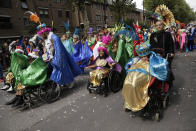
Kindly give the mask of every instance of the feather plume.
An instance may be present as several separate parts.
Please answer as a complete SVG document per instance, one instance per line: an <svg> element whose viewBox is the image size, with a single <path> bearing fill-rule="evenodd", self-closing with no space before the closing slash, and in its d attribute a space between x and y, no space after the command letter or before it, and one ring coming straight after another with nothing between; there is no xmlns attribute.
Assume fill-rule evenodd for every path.
<svg viewBox="0 0 196 131"><path fill-rule="evenodd" d="M30 19L31 21L36 23L40 23L40 19L37 14L30 11L28 11L23 14L30 14Z"/></svg>

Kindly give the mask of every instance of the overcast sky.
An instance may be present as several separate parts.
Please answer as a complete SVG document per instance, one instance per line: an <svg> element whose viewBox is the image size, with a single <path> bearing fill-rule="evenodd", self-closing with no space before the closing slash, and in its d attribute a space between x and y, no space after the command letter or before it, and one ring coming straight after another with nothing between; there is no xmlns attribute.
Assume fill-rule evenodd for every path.
<svg viewBox="0 0 196 131"><path fill-rule="evenodd" d="M195 12L196 10L196 0L186 0L187 2L190 6L190 7L194 9ZM143 0L134 0L132 1L136 2L136 7L140 9L143 9Z"/></svg>

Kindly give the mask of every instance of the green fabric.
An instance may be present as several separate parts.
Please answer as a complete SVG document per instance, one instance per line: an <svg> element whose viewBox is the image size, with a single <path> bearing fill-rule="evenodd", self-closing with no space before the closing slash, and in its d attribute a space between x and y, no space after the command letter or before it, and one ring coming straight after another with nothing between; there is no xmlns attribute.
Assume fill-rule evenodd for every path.
<svg viewBox="0 0 196 131"><path fill-rule="evenodd" d="M132 40L128 39L130 40L126 42L126 44L124 38L121 38L118 43L118 48L117 53L115 59L115 61L119 63L121 65L122 69L122 74L123 82L126 76L126 73L125 68L124 68L126 64L129 60L129 59L133 57L133 52L134 54L133 49L133 44Z"/></svg>
<svg viewBox="0 0 196 131"><path fill-rule="evenodd" d="M29 63L28 62L28 57L22 54L16 53L12 53L11 56L11 63L10 67L9 72L12 72L15 78L17 76L19 72L28 67Z"/></svg>
<svg viewBox="0 0 196 131"><path fill-rule="evenodd" d="M67 40L69 40L71 46L72 54L73 52L73 38L71 37Z"/></svg>
<svg viewBox="0 0 196 131"><path fill-rule="evenodd" d="M90 47L94 45L95 41L95 38L93 36L91 39L91 43L89 39L89 37L87 41L89 46L90 46Z"/></svg>
<svg viewBox="0 0 196 131"><path fill-rule="evenodd" d="M108 47L108 52L111 52L112 45L113 41L111 41Z"/></svg>
<svg viewBox="0 0 196 131"><path fill-rule="evenodd" d="M112 52L113 41L111 41L108 47L108 50L109 54L114 61L115 59L116 53L114 52Z"/></svg>
<svg viewBox="0 0 196 131"><path fill-rule="evenodd" d="M20 72L18 76L17 77L17 84L19 81L22 85L27 86L36 86L42 84L46 81L47 77L47 69L48 65L44 62L43 61L41 58L39 58L35 59L32 63L32 64L29 65L28 68L27 68Z"/></svg>
<svg viewBox="0 0 196 131"><path fill-rule="evenodd" d="M126 41L125 48L129 56L129 58L133 58L134 57L134 53L133 42L132 38L128 38Z"/></svg>

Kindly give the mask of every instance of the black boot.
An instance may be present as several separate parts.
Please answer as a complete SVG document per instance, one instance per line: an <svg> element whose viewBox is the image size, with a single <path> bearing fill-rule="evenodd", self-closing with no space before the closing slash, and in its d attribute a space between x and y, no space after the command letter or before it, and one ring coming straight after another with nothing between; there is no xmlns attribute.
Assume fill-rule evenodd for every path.
<svg viewBox="0 0 196 131"><path fill-rule="evenodd" d="M24 103L23 96L18 96L18 100L14 103L15 104L11 106L13 107L16 107L23 104Z"/></svg>
<svg viewBox="0 0 196 131"><path fill-rule="evenodd" d="M9 101L5 103L5 105L9 105L13 104L18 100L18 96L16 95L14 98Z"/></svg>

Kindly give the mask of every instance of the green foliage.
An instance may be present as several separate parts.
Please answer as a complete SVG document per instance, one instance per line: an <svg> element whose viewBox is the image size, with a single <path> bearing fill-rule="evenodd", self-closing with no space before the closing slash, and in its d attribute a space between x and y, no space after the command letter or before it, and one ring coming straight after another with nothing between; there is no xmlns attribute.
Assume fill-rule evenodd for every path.
<svg viewBox="0 0 196 131"><path fill-rule="evenodd" d="M142 28L143 29L149 29L150 27L150 25L148 23L144 22L140 22L138 23Z"/></svg>
<svg viewBox="0 0 196 131"><path fill-rule="evenodd" d="M133 0L111 0L110 8L112 12L113 11L115 13L115 17L118 23L119 23L122 18L128 13L135 9L135 5L136 6L134 2L133 4Z"/></svg>
<svg viewBox="0 0 196 131"><path fill-rule="evenodd" d="M191 21L196 19L196 17L195 13L186 2L185 0L144 0L144 6L146 10L154 12L157 6L161 4L164 4L173 12L175 19L185 23L189 23Z"/></svg>

